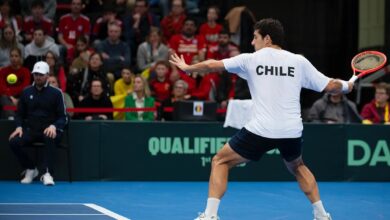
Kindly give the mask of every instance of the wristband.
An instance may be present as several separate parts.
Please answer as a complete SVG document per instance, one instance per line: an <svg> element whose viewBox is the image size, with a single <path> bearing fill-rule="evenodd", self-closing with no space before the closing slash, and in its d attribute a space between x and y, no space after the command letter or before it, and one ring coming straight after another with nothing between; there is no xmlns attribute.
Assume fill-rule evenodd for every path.
<svg viewBox="0 0 390 220"><path fill-rule="evenodd" d="M349 80L348 82L354 83L358 78L357 76L353 75Z"/></svg>
<svg viewBox="0 0 390 220"><path fill-rule="evenodd" d="M343 80L339 80L339 81L342 85L342 92L344 93L348 93L349 91L349 86L348 82Z"/></svg>

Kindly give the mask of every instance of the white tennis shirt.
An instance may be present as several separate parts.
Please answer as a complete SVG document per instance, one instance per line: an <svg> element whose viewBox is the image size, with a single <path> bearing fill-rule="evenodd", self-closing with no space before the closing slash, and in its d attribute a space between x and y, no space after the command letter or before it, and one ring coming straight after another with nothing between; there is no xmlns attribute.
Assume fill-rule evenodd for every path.
<svg viewBox="0 0 390 220"><path fill-rule="evenodd" d="M247 81L252 98L254 110L253 118L245 125L246 129L255 134L268 138L296 138L302 136L303 125L301 116L300 97L301 87L320 92L324 90L330 79L317 70L307 59L302 56L283 50L266 47L250 54L243 54L230 58L222 60L227 71L236 74Z"/></svg>

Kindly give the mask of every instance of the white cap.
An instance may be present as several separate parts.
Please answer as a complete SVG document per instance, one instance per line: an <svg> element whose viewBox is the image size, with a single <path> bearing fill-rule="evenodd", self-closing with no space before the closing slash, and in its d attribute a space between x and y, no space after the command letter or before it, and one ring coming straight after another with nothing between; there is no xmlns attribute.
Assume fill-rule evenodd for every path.
<svg viewBox="0 0 390 220"><path fill-rule="evenodd" d="M35 63L35 65L34 65L32 73L47 74L49 73L49 66L46 62L42 61L38 61L40 62Z"/></svg>

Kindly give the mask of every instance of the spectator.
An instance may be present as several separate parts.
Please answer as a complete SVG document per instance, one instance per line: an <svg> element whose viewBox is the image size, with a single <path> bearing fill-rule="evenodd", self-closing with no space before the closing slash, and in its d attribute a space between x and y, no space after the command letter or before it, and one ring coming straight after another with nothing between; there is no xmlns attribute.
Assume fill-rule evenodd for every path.
<svg viewBox="0 0 390 220"><path fill-rule="evenodd" d="M59 50L58 45L54 43L54 42L47 39L47 36L42 28L38 27L38 28L34 30L33 41L25 46L24 57L24 63L27 68L32 69L33 65L38 61L45 60L44 56L48 53L46 52L52 51L58 58L59 54Z"/></svg>
<svg viewBox="0 0 390 220"><path fill-rule="evenodd" d="M61 91L48 85L47 81L49 69L49 66L43 61L39 61L34 66L33 70L34 84L23 91L19 101L16 122L16 130L10 135L9 140L10 146L25 171L23 171L24 177L20 182L24 184L30 184L39 173L36 165L21 148L28 146L35 141L43 141L45 144L43 169L44 175L40 178L44 185L54 185L54 181L51 175L53 171L54 152L56 144L60 141L63 130L68 121L64 107L63 97Z"/></svg>
<svg viewBox="0 0 390 220"><path fill-rule="evenodd" d="M134 79L133 93L130 94L126 97L125 102L125 107L138 108L140 108L155 107L155 103L154 98L150 96L150 92L149 87L146 80L142 77L138 75ZM139 111L135 112L126 112L125 114L125 118L126 120L135 121L153 121L154 119L154 112L148 111Z"/></svg>
<svg viewBox="0 0 390 220"><path fill-rule="evenodd" d="M64 101L66 109L69 108L74 108L74 105L72 100L68 93L64 92L62 92L64 99ZM59 89L59 82L57 77L52 75L48 77L48 82L50 86L54 87ZM73 117L74 113L75 112L69 112L67 113L69 117Z"/></svg>
<svg viewBox="0 0 390 220"><path fill-rule="evenodd" d="M124 25L125 37L126 41L130 46L132 54L136 54L136 50L141 43L144 42L146 37L149 33L151 27L159 27L160 25L159 21L153 13L149 11L149 7L148 0L135 0L135 4L134 7L133 12L124 18Z"/></svg>
<svg viewBox="0 0 390 220"><path fill-rule="evenodd" d="M23 56L24 50L24 46L16 40L14 29L12 28L13 27L8 25L4 27L0 40L0 68L6 66L10 65L10 50L13 48L18 48L22 53L22 57L25 57Z"/></svg>
<svg viewBox="0 0 390 220"><path fill-rule="evenodd" d="M199 34L204 36L206 40L206 42L209 48L211 47L215 47L219 44L218 43L219 36L218 36L222 29L222 25L217 23L217 21L219 17L220 12L218 7L214 6L210 6L208 9L207 14L207 22L203 23L200 27L199 30Z"/></svg>
<svg viewBox="0 0 390 220"><path fill-rule="evenodd" d="M165 42L169 42L172 36L176 34L181 34L182 30L186 17L185 9L186 5L185 4L186 0L171 0L170 3L171 9L169 13L169 15L165 16L161 21L161 30L163 31L164 41Z"/></svg>
<svg viewBox="0 0 390 220"><path fill-rule="evenodd" d="M0 30L4 31L4 30L6 26L11 26L14 32L15 37L18 42L21 42L22 38L21 34L22 26L22 21L21 17L13 16L11 12L12 1L10 0L0 0Z"/></svg>
<svg viewBox="0 0 390 220"><path fill-rule="evenodd" d="M111 4L106 4L104 7L104 12L103 16L102 16L97 19L93 28L92 35L93 45L96 45L101 41L107 38L108 36L108 24L113 23L113 22L122 27L123 23L120 19L117 18L117 14L115 9L113 5Z"/></svg>
<svg viewBox="0 0 390 220"><path fill-rule="evenodd" d="M126 67L122 69L121 74L121 78L116 81L114 85L114 93L115 95L110 97L111 100L113 104L114 108L124 108L125 106L125 99L127 95L132 93L133 91L134 78L135 76L134 72L131 68L127 67ZM125 116L124 112L114 112L114 119L117 120L124 120L124 116Z"/></svg>
<svg viewBox="0 0 390 220"><path fill-rule="evenodd" d="M148 37L147 36L146 41L140 44L137 51L137 64L138 70L143 71L148 68L154 66L155 62L162 60L168 60L169 52L169 48L163 43L162 42L160 29L153 27L150 30Z"/></svg>
<svg viewBox="0 0 390 220"><path fill-rule="evenodd" d="M23 90L25 88L31 84L31 76L30 72L27 68L23 67L22 62L21 52L19 48L14 48L10 50L11 63L9 66L5 67L0 70L0 106L16 106L18 101L19 97ZM15 113L14 111L2 111L3 115L2 118L14 119ZM7 78L9 74L15 74L17 78L16 83L12 84L7 82Z"/></svg>
<svg viewBox="0 0 390 220"><path fill-rule="evenodd" d="M24 36L24 42L29 43L33 40L33 36L34 32L38 28L40 28L46 34L51 37L53 34L53 24L52 20L44 16L44 4L43 0L33 0L31 6L31 14L33 15L25 17L24 22L23 28ZM52 38L51 41L55 41Z"/></svg>
<svg viewBox="0 0 390 220"><path fill-rule="evenodd" d="M74 54L75 56L75 58L71 63L70 71L75 72L77 72L87 67L88 65L89 59L91 55L94 51L92 47L91 49L89 46L89 42L87 38L84 36L82 35L78 37L76 41L76 49Z"/></svg>
<svg viewBox="0 0 390 220"><path fill-rule="evenodd" d="M151 78L150 84L151 94L156 100L156 101L160 102L170 97L171 89L171 85L168 74L170 70L170 66L168 62L166 61L159 61L155 64L154 69L154 70L156 77L152 79Z"/></svg>
<svg viewBox="0 0 390 220"><path fill-rule="evenodd" d="M89 40L90 30L91 26L89 18L81 13L81 12L84 7L83 0L72 0L71 5L71 12L61 17L59 22L58 29L59 27L58 36L58 41L62 46L66 48L68 54L72 52L71 48L72 50L76 44L76 40L78 36L84 35Z"/></svg>
<svg viewBox="0 0 390 220"><path fill-rule="evenodd" d="M86 107L91 108L113 108L112 102L109 98L105 93L103 87L103 83L100 79L96 78L91 80L90 87L89 85L90 90L89 94L81 101L80 106L86 108ZM93 113L84 113L80 114L80 119L87 120L112 120L114 115L110 112L95 112Z"/></svg>
<svg viewBox="0 0 390 220"><path fill-rule="evenodd" d="M173 120L172 111L165 111L169 109L165 109L167 108L173 108L173 104L178 101L182 101L186 100L190 98L190 94L187 94L188 84L183 80L177 80L174 85L171 97L168 98L163 101L159 109L159 119L165 121L169 121Z"/></svg>
<svg viewBox="0 0 390 220"><path fill-rule="evenodd" d="M309 111L308 119L310 122L331 123L360 123L361 119L356 107L355 103L351 101L344 95L340 93L338 94L329 94L327 93L321 98L315 102Z"/></svg>
<svg viewBox="0 0 390 220"><path fill-rule="evenodd" d="M44 16L48 18L49 19L53 20L55 17L56 12L57 8L57 0L42 0L44 4ZM24 17L31 15L30 13L32 13L32 9L33 1L29 0L20 0L21 12Z"/></svg>
<svg viewBox="0 0 390 220"><path fill-rule="evenodd" d="M130 66L131 58L130 50L127 44L120 39L122 28L115 23L110 23L108 27L108 38L103 41L96 46L97 51L102 54L104 62L104 67L106 71L114 74L115 78L119 78L121 69L126 66ZM112 84L114 81L112 79Z"/></svg>
<svg viewBox="0 0 390 220"><path fill-rule="evenodd" d="M67 79L64 68L59 60L59 57L53 52L49 50L46 54L45 57L45 61L48 63L49 67L49 76L56 76L59 81L59 88L64 92L66 91Z"/></svg>
<svg viewBox="0 0 390 220"><path fill-rule="evenodd" d="M102 56L98 53L93 53L90 57L88 67L84 69L77 71L71 71L68 76L67 85L67 90L71 97L73 102L77 107L81 101L90 91L90 85L93 79L100 79L103 83L103 88L104 92L108 97L111 93L111 86L108 80L106 72L103 69L103 60Z"/></svg>
<svg viewBox="0 0 390 220"><path fill-rule="evenodd" d="M369 103L365 104L361 112L361 115L363 119L363 124L390 124L389 98L390 96L390 89L389 85L383 82L378 84L375 87L375 98Z"/></svg>

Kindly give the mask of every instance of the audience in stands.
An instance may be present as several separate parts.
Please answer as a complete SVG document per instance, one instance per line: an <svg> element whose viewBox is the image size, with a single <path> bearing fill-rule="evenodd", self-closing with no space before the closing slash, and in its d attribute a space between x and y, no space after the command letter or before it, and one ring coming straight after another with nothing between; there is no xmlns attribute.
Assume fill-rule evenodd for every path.
<svg viewBox="0 0 390 220"><path fill-rule="evenodd" d="M361 115L363 119L363 124L390 124L390 106L389 102L390 92L390 86L386 83L383 82L378 84L375 87L375 98L369 103L365 104L361 112Z"/></svg>
<svg viewBox="0 0 390 220"><path fill-rule="evenodd" d="M104 66L105 71L112 73L116 79L120 77L120 72L122 68L126 66L130 66L131 60L131 55L130 50L128 44L120 40L122 29L117 23L113 22L108 25L108 38L96 45L96 50L102 54ZM109 80L114 84L114 78Z"/></svg>
<svg viewBox="0 0 390 220"><path fill-rule="evenodd" d="M66 108L74 108L74 105L72 100L68 93L64 92L62 92L64 99L64 103ZM54 87L59 89L59 82L57 77L52 75L48 77L48 82L50 86ZM74 112L68 112L68 116L73 118Z"/></svg>
<svg viewBox="0 0 390 220"><path fill-rule="evenodd" d="M161 29L163 32L164 41L169 42L172 36L176 34L180 34L182 31L182 27L183 29L184 22L187 16L185 10L186 4L185 6L186 1L184 0L170 0L170 11L168 15L163 17L160 24L161 24Z"/></svg>
<svg viewBox="0 0 390 220"><path fill-rule="evenodd" d="M88 63L91 55L94 51L94 49L90 47L89 48L89 43L88 39L84 36L82 35L77 38L76 43L75 54L75 58L71 61L71 65L69 69L70 72L76 72L80 71L80 70L88 67Z"/></svg>
<svg viewBox="0 0 390 220"><path fill-rule="evenodd" d="M10 58L11 62L10 65L0 69L0 106L16 106L20 95L23 90L24 89L31 84L31 75L29 69L23 67L22 62L22 54L20 48L13 48L10 52ZM14 119L15 113L14 111L3 111L2 114L3 114L1 118ZM7 77L11 74L16 74L16 82L12 84L7 81Z"/></svg>
<svg viewBox="0 0 390 220"><path fill-rule="evenodd" d="M188 93L187 95L188 84L183 80L177 80L174 85L173 88L172 92L171 97L168 98L161 102L161 105L158 112L158 119L164 121L169 121L173 119L172 114L173 108L173 104L178 101L182 101L187 100L191 97Z"/></svg>
<svg viewBox="0 0 390 220"><path fill-rule="evenodd" d="M117 79L114 85L114 94L117 95L127 95L133 92L133 83L135 75L132 69L127 67L124 67L121 72L121 78Z"/></svg>
<svg viewBox="0 0 390 220"><path fill-rule="evenodd" d="M361 119L356 107L355 103L351 101L344 95L340 93L338 94L330 94L326 93L324 96L315 102L309 111L308 119L310 122L325 123L331 124L334 123L360 123Z"/></svg>
<svg viewBox="0 0 390 220"><path fill-rule="evenodd" d="M50 51L48 51L45 56L45 60L49 66L49 76L56 76L59 81L59 88L64 92L66 91L67 79L67 77L63 66L59 58L54 52Z"/></svg>
<svg viewBox="0 0 390 220"><path fill-rule="evenodd" d="M43 0L33 0L31 6L31 16L29 16L25 17L23 27L23 32L24 42L26 43L30 43L33 39L33 35L35 31L39 28L40 29L46 34L44 35L48 35L51 41L55 41L54 40L51 36L53 36L53 24L52 20L44 16L44 4Z"/></svg>
<svg viewBox="0 0 390 220"><path fill-rule="evenodd" d="M33 39L30 43L25 46L24 55L24 63L27 68L32 69L33 65L38 61L46 60L45 59L45 55L50 51L58 57L60 56L59 52L59 48L57 44L56 43L48 39L47 40L47 36L42 28L39 27L34 30L33 35Z"/></svg>
<svg viewBox="0 0 390 220"><path fill-rule="evenodd" d="M57 7L57 0L42 0L42 1L44 4L44 16L52 20L56 19L55 18ZM21 8L21 14L25 17L26 17L32 14L32 8L34 1L30 0L19 0Z"/></svg>
<svg viewBox="0 0 390 220"><path fill-rule="evenodd" d="M86 96L80 103L80 107L85 108L114 108L110 99L106 94L103 87L104 83L101 79L97 78L96 78L91 81L89 86L90 90L88 94ZM79 116L80 119L89 120L109 120L113 119L113 113L111 112L92 112L90 113L80 113Z"/></svg>
<svg viewBox="0 0 390 220"><path fill-rule="evenodd" d="M171 89L171 82L168 75L170 70L170 64L166 61L158 61L155 65L153 69L154 74L151 74L155 77L151 77L149 85L150 85L151 93L152 96L155 97L156 101L160 102L170 97Z"/></svg>
<svg viewBox="0 0 390 220"><path fill-rule="evenodd" d="M142 72L143 71L148 68L152 67L158 61L163 60L167 61L168 60L169 52L169 48L163 43L162 42L161 36L161 32L158 28L154 27L152 27L145 42L141 43L138 48L137 53L137 64L138 70Z"/></svg>
<svg viewBox="0 0 390 220"><path fill-rule="evenodd" d="M99 17L96 21L93 27L92 34L92 39L93 45L96 45L101 41L107 38L108 36L108 26L110 23L114 23L123 28L123 23L117 16L117 14L113 4L106 4L104 7L104 11L103 16Z"/></svg>
<svg viewBox="0 0 390 220"><path fill-rule="evenodd" d="M204 39L205 37L208 48L208 50L213 51L218 50L214 47L218 47L219 34L222 30L222 25L218 23L217 22L220 12L218 7L214 6L210 6L208 9L207 14L207 21L200 26L199 30L199 34L204 36Z"/></svg>
<svg viewBox="0 0 390 220"><path fill-rule="evenodd" d="M88 40L90 35L91 27L90 19L86 16L81 13L84 7L83 0L72 0L71 5L71 12L67 14L62 16L59 21L58 28L58 41L66 50L67 56L74 57L73 53L74 53L73 49L75 46L77 37L84 35Z"/></svg>
<svg viewBox="0 0 390 220"><path fill-rule="evenodd" d="M155 107L155 102L154 98L150 96L150 90L147 82L143 77L138 75L134 79L134 81L133 92L128 95L125 99L125 107L138 108L146 108L151 107L149 108ZM125 115L125 119L131 121L153 121L155 117L154 111L134 111L130 112L126 112Z"/></svg>
<svg viewBox="0 0 390 220"><path fill-rule="evenodd" d="M24 46L20 43L18 42L16 38L14 29L10 25L6 25L5 27L0 30L2 30L1 34L0 43L0 68L6 66L10 64L10 50L13 48L18 48L22 53L22 57L23 59L24 50Z"/></svg>
<svg viewBox="0 0 390 220"><path fill-rule="evenodd" d="M90 57L88 67L74 72L73 71L69 73L67 81L67 90L71 97L75 105L78 106L79 104L90 91L90 85L93 79L100 79L103 84L103 89L106 96L109 96L111 93L111 86L107 78L107 75L103 68L103 59L100 53L93 53Z"/></svg>
<svg viewBox="0 0 390 220"><path fill-rule="evenodd" d="M11 0L1 0L0 3L0 30L4 30L6 26L11 26L14 32L14 34L18 42L22 41L21 31L22 33L22 20L20 16L15 16L13 15L12 2Z"/></svg>

